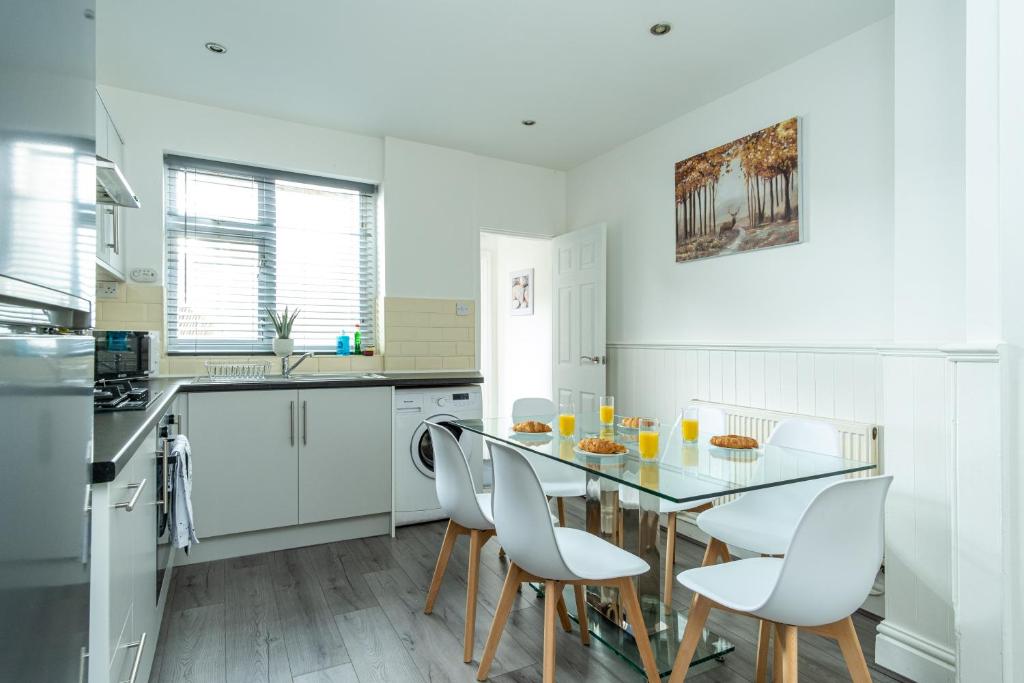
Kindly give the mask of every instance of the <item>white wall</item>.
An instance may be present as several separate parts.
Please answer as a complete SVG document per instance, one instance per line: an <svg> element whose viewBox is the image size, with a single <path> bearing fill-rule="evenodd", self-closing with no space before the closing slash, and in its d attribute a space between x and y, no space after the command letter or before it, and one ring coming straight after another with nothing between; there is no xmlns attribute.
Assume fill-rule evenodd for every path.
<svg viewBox="0 0 1024 683"><path fill-rule="evenodd" d="M481 227L552 236L565 229L565 173L391 138L382 139L247 114L101 85L101 94L126 142L125 172L142 202L142 209L124 212L128 268L146 266L163 270L163 154L175 153L299 172L380 183L383 197L381 219L385 240L384 291L388 296L476 299L478 286L478 236Z"/></svg>
<svg viewBox="0 0 1024 683"><path fill-rule="evenodd" d="M479 237L481 228L552 237L563 231L565 222L565 172L482 157L464 152L389 137L385 139L385 251L387 262L385 288L388 296L409 297L476 298L479 280Z"/></svg>
<svg viewBox="0 0 1024 683"><path fill-rule="evenodd" d="M491 295L491 321L481 318L481 325L492 324L494 376L485 376L486 389L493 389L494 405L488 406L488 413L494 415L511 415L513 402L520 397L552 397L552 277L551 244L547 239L527 238L483 232L480 237L481 250L491 253L491 281L482 286L481 296ZM534 314L530 316L516 316L511 314L509 278L510 272L534 268Z"/></svg>
<svg viewBox="0 0 1024 683"><path fill-rule="evenodd" d="M892 336L893 26L890 17L570 171L568 178L569 227L605 222L609 225L608 339L615 341L884 340ZM802 216L807 240L800 245L682 264L674 262L674 165L677 161L794 115L802 117Z"/></svg>

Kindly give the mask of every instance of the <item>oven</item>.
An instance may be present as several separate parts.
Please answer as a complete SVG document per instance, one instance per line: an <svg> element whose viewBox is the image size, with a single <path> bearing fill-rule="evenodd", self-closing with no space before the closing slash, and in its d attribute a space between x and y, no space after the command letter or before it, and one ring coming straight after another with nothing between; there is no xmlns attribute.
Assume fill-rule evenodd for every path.
<svg viewBox="0 0 1024 683"><path fill-rule="evenodd" d="M94 365L96 381L131 378L140 379L156 373L159 353L153 351L159 347L153 343L157 333L146 331L134 331L94 330L95 346Z"/></svg>
<svg viewBox="0 0 1024 683"><path fill-rule="evenodd" d="M156 454L157 452L155 480L157 485L157 503L155 507L156 539L156 599L159 604L170 584L168 577L170 570L173 553L173 547L171 543L169 525L171 503L168 490L168 479L173 476L174 458L171 451L181 423L180 415L169 412L161 417L157 431Z"/></svg>

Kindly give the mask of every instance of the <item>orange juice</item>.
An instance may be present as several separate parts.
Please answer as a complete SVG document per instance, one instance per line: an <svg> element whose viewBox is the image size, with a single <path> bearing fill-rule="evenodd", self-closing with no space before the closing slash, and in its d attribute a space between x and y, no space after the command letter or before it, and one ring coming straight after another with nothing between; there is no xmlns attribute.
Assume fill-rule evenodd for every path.
<svg viewBox="0 0 1024 683"><path fill-rule="evenodd" d="M656 457L658 453L659 443L659 431L640 431L638 435L638 446L640 454L642 458L650 459Z"/></svg>
<svg viewBox="0 0 1024 683"><path fill-rule="evenodd" d="M575 432L575 414L559 414L559 431L562 436L572 436Z"/></svg>
<svg viewBox="0 0 1024 683"><path fill-rule="evenodd" d="M692 442L697 441L699 433L699 421L696 419L688 419L684 418L681 422L681 427L682 437L684 441Z"/></svg>
<svg viewBox="0 0 1024 683"><path fill-rule="evenodd" d="M599 409L599 417L601 423L607 425L612 424L614 417L614 407L609 405L601 405Z"/></svg>

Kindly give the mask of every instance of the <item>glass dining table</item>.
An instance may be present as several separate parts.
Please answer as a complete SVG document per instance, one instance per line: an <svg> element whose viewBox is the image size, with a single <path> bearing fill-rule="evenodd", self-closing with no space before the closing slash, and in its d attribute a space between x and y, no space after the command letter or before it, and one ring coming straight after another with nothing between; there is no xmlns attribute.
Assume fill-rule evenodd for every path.
<svg viewBox="0 0 1024 683"><path fill-rule="evenodd" d="M573 469L586 484L585 529L643 558L651 569L634 580L659 671L668 676L687 622L685 605L665 605L662 596L665 545L660 539L660 518L666 507L682 511L713 498L719 505L744 492L826 477L861 476L875 465L866 462L785 447L764 446L751 450L732 450L712 446L704 436L694 443L684 442L679 422L658 426L658 448L655 457L640 457L638 429L623 426L623 418L616 415L613 425L601 425L596 414L592 420L577 415L575 429L569 437L558 434L558 421L549 416L519 416L520 421L531 419L554 425L551 433L527 434L514 432L511 417L459 420L452 423L486 439L514 446L528 458L543 480L546 473L573 477ZM589 587L586 593L590 632L642 672L640 657L615 588ZM690 668L721 658L733 650L733 643L705 628ZM581 438L602 437L627 447L625 454L609 456L588 454L577 447ZM567 587L566 604L572 616L576 618L572 587ZM669 571L678 572L690 567L669 565Z"/></svg>

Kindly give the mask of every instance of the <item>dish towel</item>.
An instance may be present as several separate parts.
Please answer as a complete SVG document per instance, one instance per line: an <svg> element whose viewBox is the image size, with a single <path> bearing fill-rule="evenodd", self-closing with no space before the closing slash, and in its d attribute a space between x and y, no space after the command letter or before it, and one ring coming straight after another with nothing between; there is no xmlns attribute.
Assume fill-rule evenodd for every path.
<svg viewBox="0 0 1024 683"><path fill-rule="evenodd" d="M196 534L191 500L192 480L191 448L187 436L179 435L175 438L171 453L175 458L174 472L168 483L168 494L172 496L170 511L170 533L174 546L188 551L190 545L199 542Z"/></svg>

